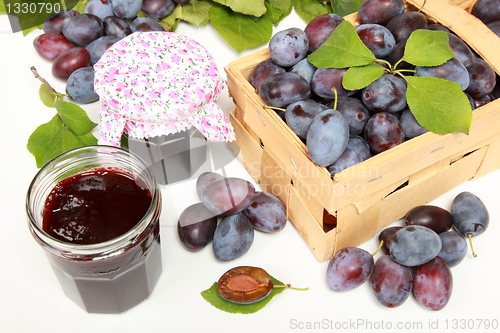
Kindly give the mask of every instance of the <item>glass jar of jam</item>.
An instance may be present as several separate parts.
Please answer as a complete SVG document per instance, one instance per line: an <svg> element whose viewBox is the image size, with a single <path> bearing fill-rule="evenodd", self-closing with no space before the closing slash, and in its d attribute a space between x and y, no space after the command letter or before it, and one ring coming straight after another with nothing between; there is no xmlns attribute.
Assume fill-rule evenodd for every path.
<svg viewBox="0 0 500 333"><path fill-rule="evenodd" d="M69 151L48 162L35 176L29 188L26 201L27 216L29 228L34 238L43 248L65 294L78 305L90 313L121 313L133 307L147 298L153 290L162 272L159 219L161 211L161 194L154 177L143 160L133 153L120 148L107 146L90 146Z"/></svg>

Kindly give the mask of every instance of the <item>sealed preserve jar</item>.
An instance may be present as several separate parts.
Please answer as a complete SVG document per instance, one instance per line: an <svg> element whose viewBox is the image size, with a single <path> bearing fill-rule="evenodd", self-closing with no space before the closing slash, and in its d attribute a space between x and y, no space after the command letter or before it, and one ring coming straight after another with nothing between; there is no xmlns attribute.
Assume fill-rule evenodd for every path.
<svg viewBox="0 0 500 333"><path fill-rule="evenodd" d="M161 194L154 177L143 160L136 155L121 148L106 146L90 146L69 151L53 159L40 169L31 183L27 194L26 207L29 228L34 238L43 249L65 294L78 305L90 313L121 313L133 307L150 296L162 272L159 219L161 211Z"/></svg>
<svg viewBox="0 0 500 333"><path fill-rule="evenodd" d="M104 145L121 146L123 134L128 135L128 148L147 161L154 173L158 182L162 184L168 184L188 178L197 171L206 159L207 149L207 140L214 142L230 142L235 140L234 130L226 115L216 103L227 82L220 77L215 61L206 48L191 38L171 32L157 31L132 33L109 47L94 66L95 74L94 88L102 103L99 125L99 144Z"/></svg>

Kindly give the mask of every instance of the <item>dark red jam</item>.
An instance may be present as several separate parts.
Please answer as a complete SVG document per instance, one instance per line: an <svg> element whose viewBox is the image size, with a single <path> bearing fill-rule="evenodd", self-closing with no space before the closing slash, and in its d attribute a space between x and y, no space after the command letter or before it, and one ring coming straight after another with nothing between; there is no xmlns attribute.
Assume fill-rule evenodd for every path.
<svg viewBox="0 0 500 333"><path fill-rule="evenodd" d="M134 179L124 171L106 168L96 168L67 178L61 181L56 185L47 198L43 216L43 230L48 234L61 241L77 244L94 244L104 242L120 236L134 227L145 215L151 204L152 199L149 190L138 185Z"/></svg>

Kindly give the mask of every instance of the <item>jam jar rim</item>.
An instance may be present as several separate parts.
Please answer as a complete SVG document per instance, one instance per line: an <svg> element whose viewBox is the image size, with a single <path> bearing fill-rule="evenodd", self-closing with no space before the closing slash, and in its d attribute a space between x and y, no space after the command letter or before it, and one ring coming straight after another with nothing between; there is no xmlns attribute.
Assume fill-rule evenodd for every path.
<svg viewBox="0 0 500 333"><path fill-rule="evenodd" d="M144 235L148 233L154 226L155 222L159 224L159 219L161 208L161 193L153 174L149 169L145 161L136 154L124 148L104 145L90 145L69 150L53 158L40 168L29 185L26 197L26 209L28 226L35 240L43 247L53 254L73 259L84 259L85 256L98 256L91 259L96 260L99 256L104 257L116 255L123 252L132 244L140 242ZM43 176L49 167L57 161L62 160L67 157L76 156L80 153L86 152L107 153L100 150L107 150L107 152L115 152L130 156L130 158L140 165L142 171L145 173L141 179L145 178L149 178L149 184L148 188L151 193L151 203L143 217L129 230L123 234L107 241L93 244L77 244L61 241L46 233L36 221L30 200L35 186L37 185L37 181ZM101 166L94 166L80 170L77 173L98 168ZM128 171L118 166L114 166L122 171ZM140 176L129 172L135 176Z"/></svg>

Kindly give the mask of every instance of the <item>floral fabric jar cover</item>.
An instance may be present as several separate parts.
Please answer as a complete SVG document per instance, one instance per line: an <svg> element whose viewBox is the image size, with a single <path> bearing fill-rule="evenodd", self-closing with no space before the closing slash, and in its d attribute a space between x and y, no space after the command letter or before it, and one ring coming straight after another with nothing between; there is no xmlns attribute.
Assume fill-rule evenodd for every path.
<svg viewBox="0 0 500 333"><path fill-rule="evenodd" d="M131 137L139 139L165 135L184 131L194 126L210 141L227 142L235 140L235 134L232 126L224 113L216 103L218 98L226 83L219 75L216 64L209 52L201 45L188 37L170 32L136 32L124 38L110 47L94 66L95 72L94 88L102 102L99 127L100 133L98 144L119 146L122 134L125 130Z"/></svg>

